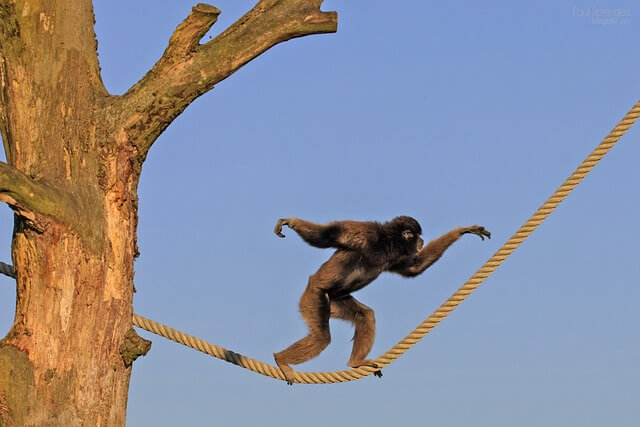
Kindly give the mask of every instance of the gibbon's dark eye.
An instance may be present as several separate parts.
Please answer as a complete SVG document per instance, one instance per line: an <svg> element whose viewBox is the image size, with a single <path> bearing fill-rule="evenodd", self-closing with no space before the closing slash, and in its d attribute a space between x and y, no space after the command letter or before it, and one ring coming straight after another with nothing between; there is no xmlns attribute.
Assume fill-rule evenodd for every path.
<svg viewBox="0 0 640 427"><path fill-rule="evenodd" d="M405 240L409 240L413 238L414 236L413 232L412 232L409 230L405 230L402 232L402 236Z"/></svg>

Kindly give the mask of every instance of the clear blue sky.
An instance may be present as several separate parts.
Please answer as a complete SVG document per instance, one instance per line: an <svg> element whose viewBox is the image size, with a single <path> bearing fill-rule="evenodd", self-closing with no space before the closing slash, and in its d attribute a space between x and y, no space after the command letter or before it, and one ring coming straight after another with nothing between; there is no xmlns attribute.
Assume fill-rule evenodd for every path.
<svg viewBox="0 0 640 427"><path fill-rule="evenodd" d="M459 225L482 224L494 233L489 243L468 235L420 277L410 280L386 274L355 296L376 310L378 333L372 356L383 353L433 311L513 233L640 98L640 4L632 1L449 2L327 1L323 9L339 11L339 33L297 39L275 47L197 100L156 142L145 165L140 186L139 257L136 266L135 312L271 364L272 355L306 333L296 306L308 278L331 253L307 246L291 231L281 240L271 232L277 217L296 216L320 222L338 219L385 220L404 213L420 219L427 241ZM384 370L384 377L333 386L287 386L141 331L154 344L150 354L134 363L128 410L129 426L327 426L604 426L636 426L640 415L640 316L640 264L638 257L640 205L640 128L638 124L516 253L447 319L403 357ZM96 1L97 34L104 81L111 92L121 94L148 70L162 53L172 31L191 10L188 1ZM319 358L300 367L301 371L345 369L352 332L348 324L332 323L333 343ZM253 0L220 0L214 4L223 12L212 33L218 33L253 5ZM9 279L0 277L0 332L9 329L16 299ZM9 261L12 218L9 208L0 211L0 259ZM630 15L613 22L593 21L595 13L623 9Z"/></svg>

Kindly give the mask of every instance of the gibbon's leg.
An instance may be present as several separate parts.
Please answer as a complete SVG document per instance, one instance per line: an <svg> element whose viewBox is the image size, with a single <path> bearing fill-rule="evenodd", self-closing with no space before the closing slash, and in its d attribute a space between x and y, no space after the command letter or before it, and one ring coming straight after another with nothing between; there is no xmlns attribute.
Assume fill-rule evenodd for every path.
<svg viewBox="0 0 640 427"><path fill-rule="evenodd" d="M366 358L370 351L373 345L375 337L375 320L374 311L351 296L331 301L331 310L330 317L346 320L352 323L355 328L352 353L347 365L351 367L370 366L376 368L379 366L373 361Z"/></svg>
<svg viewBox="0 0 640 427"><path fill-rule="evenodd" d="M288 384L293 384L294 370L288 365L293 364L300 364L313 358L320 354L330 343L330 335L329 322L330 308L328 296L324 290L309 285L300 300L299 304L301 315L307 324L309 331L308 335L296 342L286 349L278 353L274 353L275 360L285 376Z"/></svg>

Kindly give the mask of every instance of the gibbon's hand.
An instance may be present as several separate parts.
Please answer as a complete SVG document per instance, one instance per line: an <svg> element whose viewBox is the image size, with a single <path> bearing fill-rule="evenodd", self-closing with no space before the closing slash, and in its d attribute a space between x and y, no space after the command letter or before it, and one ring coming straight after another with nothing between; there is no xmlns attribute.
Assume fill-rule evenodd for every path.
<svg viewBox="0 0 640 427"><path fill-rule="evenodd" d="M287 218L280 218L277 222L275 228L274 227L274 232L278 237L283 238L286 236L282 233L282 227L285 225L289 226L289 223Z"/></svg>
<svg viewBox="0 0 640 427"><path fill-rule="evenodd" d="M462 234L474 234L478 236L479 236L483 241L486 236L489 240L491 237L491 233L483 227L482 226L474 225L475 226L465 227L463 230Z"/></svg>

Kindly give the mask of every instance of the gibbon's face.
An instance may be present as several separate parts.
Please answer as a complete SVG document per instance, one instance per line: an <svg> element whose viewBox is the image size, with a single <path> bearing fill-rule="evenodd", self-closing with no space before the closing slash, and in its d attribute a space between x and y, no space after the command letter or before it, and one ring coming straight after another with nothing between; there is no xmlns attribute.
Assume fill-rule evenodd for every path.
<svg viewBox="0 0 640 427"><path fill-rule="evenodd" d="M422 249L424 242L421 236L422 230L418 221L411 217L407 216L400 216L395 218L391 221L394 229L401 233L401 238L405 243L411 253L417 253Z"/></svg>
<svg viewBox="0 0 640 427"><path fill-rule="evenodd" d="M402 233L402 238L409 244L413 241L415 241L415 252L417 253L423 248L424 242L420 235L416 235L413 231L409 230L404 230Z"/></svg>

